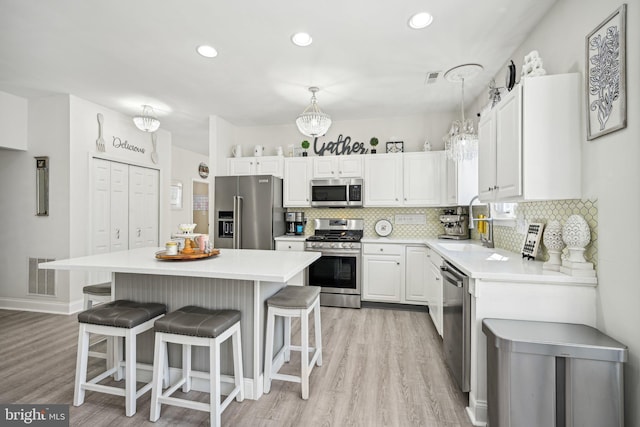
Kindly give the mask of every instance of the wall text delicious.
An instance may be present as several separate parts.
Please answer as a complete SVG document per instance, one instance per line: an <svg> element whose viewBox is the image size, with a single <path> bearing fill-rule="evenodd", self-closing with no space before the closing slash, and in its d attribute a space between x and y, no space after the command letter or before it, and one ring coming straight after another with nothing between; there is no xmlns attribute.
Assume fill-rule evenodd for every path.
<svg viewBox="0 0 640 427"><path fill-rule="evenodd" d="M119 148L128 150L141 153L143 154L145 153L145 149L136 146L128 143L126 139L123 143L122 140L118 137L114 136L112 144L114 148Z"/></svg>
<svg viewBox="0 0 640 427"><path fill-rule="evenodd" d="M335 142L332 141L321 144L318 148L318 138L314 138L314 151L317 155L322 156L327 152L337 155L356 154L367 154L369 150L364 147L364 143L360 142L355 142L351 143L351 138L348 136L343 139L343 135L341 133Z"/></svg>

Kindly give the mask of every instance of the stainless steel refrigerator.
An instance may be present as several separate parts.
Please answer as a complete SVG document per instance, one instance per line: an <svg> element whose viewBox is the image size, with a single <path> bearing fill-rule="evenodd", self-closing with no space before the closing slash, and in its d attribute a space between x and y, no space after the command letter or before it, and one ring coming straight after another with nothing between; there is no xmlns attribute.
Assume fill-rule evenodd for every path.
<svg viewBox="0 0 640 427"><path fill-rule="evenodd" d="M215 183L214 204L216 224L215 229L214 244L216 248L255 249L274 250L274 238L284 234L285 230L282 179L269 175L257 176L215 176Z"/></svg>

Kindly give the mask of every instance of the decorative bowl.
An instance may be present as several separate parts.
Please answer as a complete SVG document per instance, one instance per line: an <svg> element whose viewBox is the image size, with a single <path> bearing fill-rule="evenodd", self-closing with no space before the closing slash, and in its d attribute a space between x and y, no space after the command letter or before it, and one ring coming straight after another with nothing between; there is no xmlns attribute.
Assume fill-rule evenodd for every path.
<svg viewBox="0 0 640 427"><path fill-rule="evenodd" d="M198 224L179 224L178 228L179 228L180 231L186 234L188 234L192 233L197 225Z"/></svg>

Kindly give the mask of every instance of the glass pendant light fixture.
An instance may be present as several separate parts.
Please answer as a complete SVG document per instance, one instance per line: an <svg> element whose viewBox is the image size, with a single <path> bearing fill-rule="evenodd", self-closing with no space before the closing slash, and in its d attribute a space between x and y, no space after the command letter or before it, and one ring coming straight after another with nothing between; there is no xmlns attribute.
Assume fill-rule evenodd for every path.
<svg viewBox="0 0 640 427"><path fill-rule="evenodd" d="M316 93L320 90L316 87L310 87L309 90L312 94L311 100L311 104L300 114L296 120L296 124L299 130L304 136L314 137L325 135L332 123L330 116L321 111L317 104Z"/></svg>
<svg viewBox="0 0 640 427"><path fill-rule="evenodd" d="M133 117L133 121L137 128L145 132L154 132L158 130L160 125L160 122L155 115L152 107L148 105L143 105L143 110L141 114Z"/></svg>
<svg viewBox="0 0 640 427"><path fill-rule="evenodd" d="M477 157L478 153L478 135L474 128L473 120L469 119L465 119L464 102L464 81L473 77L483 70L482 66L478 64L463 64L447 71L444 76L449 82L461 82L462 91L461 110L461 120L456 120L452 123L448 134L443 138L445 143L445 149L447 157L457 162L465 160L471 160Z"/></svg>

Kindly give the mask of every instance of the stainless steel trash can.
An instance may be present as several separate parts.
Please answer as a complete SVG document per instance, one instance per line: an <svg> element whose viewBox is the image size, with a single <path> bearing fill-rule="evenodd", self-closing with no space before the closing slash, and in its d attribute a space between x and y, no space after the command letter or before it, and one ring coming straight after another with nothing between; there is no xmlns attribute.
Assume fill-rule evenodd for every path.
<svg viewBox="0 0 640 427"><path fill-rule="evenodd" d="M597 330L586 325L501 319L483 319L482 329L487 338L487 383L488 427L523 427L556 426L579 427L624 426L624 404L623 363L627 361L627 347Z"/></svg>

